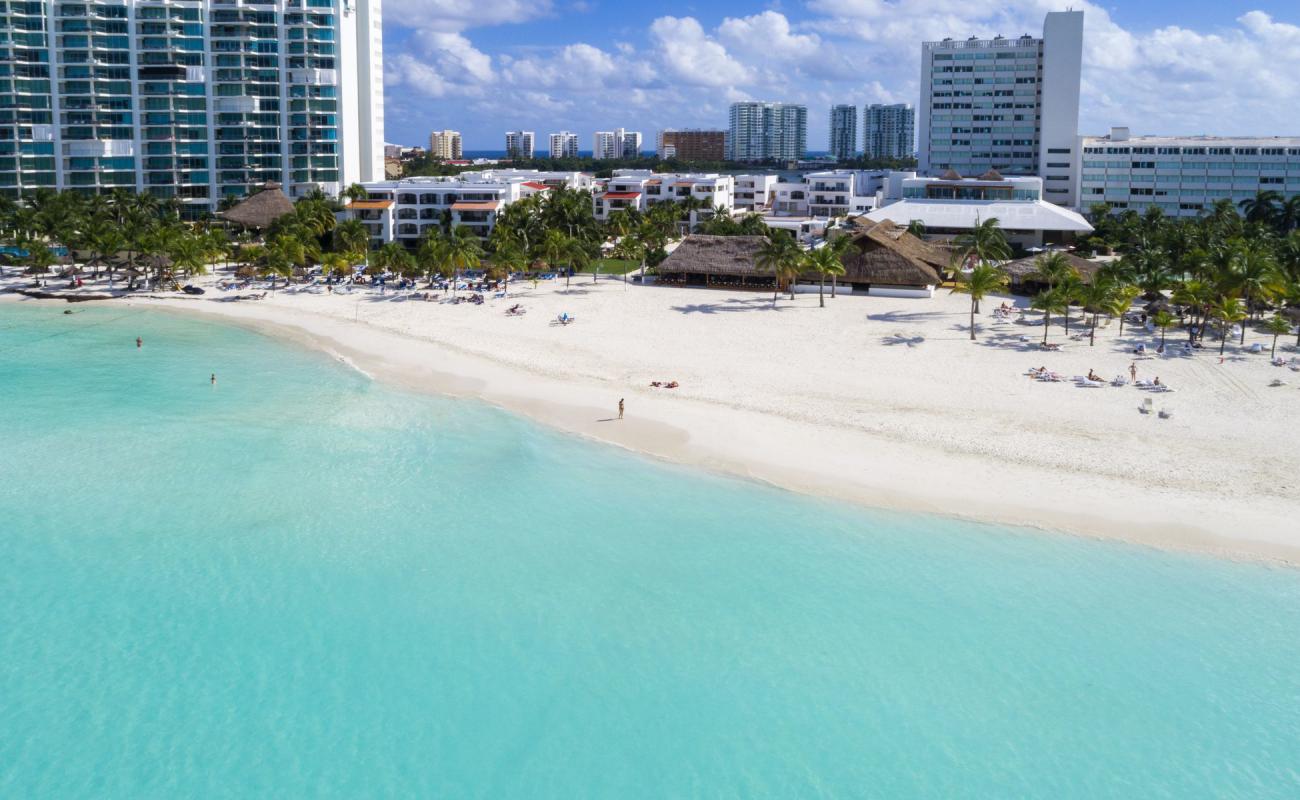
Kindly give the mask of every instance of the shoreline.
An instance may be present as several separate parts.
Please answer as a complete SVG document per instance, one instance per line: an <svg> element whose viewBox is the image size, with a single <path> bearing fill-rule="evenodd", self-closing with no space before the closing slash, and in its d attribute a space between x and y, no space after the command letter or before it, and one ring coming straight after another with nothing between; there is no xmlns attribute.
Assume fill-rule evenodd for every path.
<svg viewBox="0 0 1300 800"><path fill-rule="evenodd" d="M1242 504L1226 493L1145 488L1105 475L1019 463L941 447L908 436L906 430L833 424L637 386L631 376L551 374L541 367L531 369L454 344L291 305L297 298L286 296L273 303L225 303L185 299L129 298L128 305L217 318L327 353L373 379L415 391L479 400L559 431L669 462L752 480L781 489L890 511L915 512L1250 561L1300 566L1300 535L1285 529L1300 507L1279 496ZM615 420L619 397L627 397L627 419ZM664 291L638 286L634 292Z"/></svg>

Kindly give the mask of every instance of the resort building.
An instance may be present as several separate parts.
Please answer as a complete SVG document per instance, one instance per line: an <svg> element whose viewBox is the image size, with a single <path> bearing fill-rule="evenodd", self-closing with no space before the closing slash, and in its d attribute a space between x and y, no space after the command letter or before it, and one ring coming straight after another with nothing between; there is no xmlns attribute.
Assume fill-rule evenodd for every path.
<svg viewBox="0 0 1300 800"><path fill-rule="evenodd" d="M1128 128L1112 128L1108 136L1080 138L1081 166L1078 195L1081 209L1103 202L1116 211L1157 207L1170 216L1192 217L1211 209L1216 202L1229 199L1235 205L1261 191L1275 191L1287 198L1300 195L1300 138L1196 137L1131 136Z"/></svg>
<svg viewBox="0 0 1300 800"><path fill-rule="evenodd" d="M877 204L877 194L883 184L884 173L852 170L832 170L808 173L803 176L804 195L807 205L807 213L814 217L828 218L868 213Z"/></svg>
<svg viewBox="0 0 1300 800"><path fill-rule="evenodd" d="M765 162L769 161L794 162L803 158L806 148L807 113L806 106L764 102L737 102L730 106L730 122L727 143L729 160L745 162Z"/></svg>
<svg viewBox="0 0 1300 800"><path fill-rule="evenodd" d="M534 155L534 131L512 131L506 133L505 141L506 157L512 159L532 159Z"/></svg>
<svg viewBox="0 0 1300 800"><path fill-rule="evenodd" d="M905 228L888 223L851 226L844 234L851 237L851 243L841 259L846 273L839 278L837 292L903 297L931 297L941 281L939 271L948 265L947 251L928 244L907 232ZM786 289L786 285L778 286L775 275L758 267L758 256L767 240L761 236L721 236L689 235L656 269L656 282L671 285L763 290ZM822 277L808 272L796 278L794 291L817 291Z"/></svg>
<svg viewBox="0 0 1300 800"><path fill-rule="evenodd" d="M462 140L461 134L456 131L444 130L431 133L430 140L429 154L432 158L444 161L454 161L463 159Z"/></svg>
<svg viewBox="0 0 1300 800"><path fill-rule="evenodd" d="M1004 175L1039 176L1045 180L1044 197L1057 205L1074 206L1078 201L1074 196L1083 34L1083 11L1048 12L1041 37L947 40L922 44L921 98L918 125L919 171L924 175L936 175L951 170L970 176L993 169Z"/></svg>
<svg viewBox="0 0 1300 800"><path fill-rule="evenodd" d="M656 151L660 159L677 159L689 162L719 162L726 159L726 132L718 130L665 130L658 133Z"/></svg>
<svg viewBox="0 0 1300 800"><path fill-rule="evenodd" d="M335 195L347 183L377 180L384 175L382 51L380 0L282 0L255 5L231 2L161 2L157 0L116 0L112 2L0 2L0 193L14 198L37 189L70 189L93 194L121 188L178 200L189 217L214 210L223 197L240 197L268 182L280 183L291 198L318 188Z"/></svg>
<svg viewBox="0 0 1300 800"><path fill-rule="evenodd" d="M756 174L754 175L738 175L734 177L735 184L734 205L737 210L754 211L766 211L775 199L774 191L779 178L775 175L767 174Z"/></svg>
<svg viewBox="0 0 1300 800"><path fill-rule="evenodd" d="M358 219L370 230L372 249L394 240L414 249L423 237L435 231L445 232L464 225L484 240L491 233L499 213L512 202L560 187L587 189L591 187L591 178L583 173L545 172L530 170L490 170L450 176L426 176L362 184L367 191L367 199L351 201L339 214L339 219Z"/></svg>
<svg viewBox="0 0 1300 800"><path fill-rule="evenodd" d="M600 160L639 159L642 141L642 136L640 132L630 131L620 128L613 131L599 131L595 133L593 145L593 158Z"/></svg>
<svg viewBox="0 0 1300 800"><path fill-rule="evenodd" d="M911 159L915 152L915 109L909 104L872 104L863 109L863 155L869 159Z"/></svg>
<svg viewBox="0 0 1300 800"><path fill-rule="evenodd" d="M680 203L691 197L700 205L700 213L692 215L692 222L709 217L720 207L730 214L734 211L735 178L729 175L656 173L646 170L616 170L604 187L593 195L593 207L596 220L605 221L616 210L633 210L644 212L656 204L667 202Z"/></svg>
<svg viewBox="0 0 1300 800"><path fill-rule="evenodd" d="M577 134L565 131L549 135L549 153L551 159L577 159L579 154L579 138Z"/></svg>
<svg viewBox="0 0 1300 800"><path fill-rule="evenodd" d="M830 114L829 137L828 151L838 161L850 160L857 152L857 108L852 105L837 105L832 107Z"/></svg>
<svg viewBox="0 0 1300 800"><path fill-rule="evenodd" d="M1079 213L1045 201L1043 197L1043 179L1036 177L1004 177L993 170L977 178L967 180L952 172L940 178L906 177L896 182L901 192L901 199L883 205L862 217L869 222L889 221L905 227L916 221L924 226L927 237L950 239L972 230L980 222L996 217L1011 244L1018 248L1041 247L1045 244L1068 242L1078 235L1090 233L1094 228Z"/></svg>

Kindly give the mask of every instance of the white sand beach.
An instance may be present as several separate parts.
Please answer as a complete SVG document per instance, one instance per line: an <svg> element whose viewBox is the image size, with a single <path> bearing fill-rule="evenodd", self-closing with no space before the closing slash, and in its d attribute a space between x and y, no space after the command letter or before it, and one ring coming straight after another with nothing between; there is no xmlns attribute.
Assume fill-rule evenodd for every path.
<svg viewBox="0 0 1300 800"><path fill-rule="evenodd" d="M976 344L967 337L969 298L941 293L931 300L841 296L819 309L816 293L772 302L770 294L631 285L586 276L565 292L563 281L512 285L509 296L477 305L394 299L393 293L339 294L277 291L258 301L220 302L220 290L199 298L113 300L209 314L286 333L328 350L377 378L419 389L481 399L560 429L673 461L762 480L788 489L891 509L916 510L1239 557L1300 564L1300 373L1270 365L1266 337L1249 330L1246 343L1263 342L1265 354L1246 353L1231 342L1222 365L1214 342L1194 356L1152 356L1136 361L1139 379L1159 379L1175 391L1156 395L1131 387L1081 388L1068 379L1093 371L1108 379L1128 373L1133 345L1159 341L1141 328L1117 338L1118 322L1098 331L1096 345L1067 339L1055 323L1051 335L1062 352L1041 352L1039 324L995 324L990 313L1004 298L986 300ZM1042 365L1067 377L1061 384L1035 381L1024 373ZM1138 413L1146 398L1172 416ZM678 381L677 389L652 389L651 381ZM553 322L563 311L577 319L565 327ZM516 302L528 312L517 318L504 314ZM616 420L618 399L626 400L626 419ZM1295 356L1292 337L1278 355Z"/></svg>

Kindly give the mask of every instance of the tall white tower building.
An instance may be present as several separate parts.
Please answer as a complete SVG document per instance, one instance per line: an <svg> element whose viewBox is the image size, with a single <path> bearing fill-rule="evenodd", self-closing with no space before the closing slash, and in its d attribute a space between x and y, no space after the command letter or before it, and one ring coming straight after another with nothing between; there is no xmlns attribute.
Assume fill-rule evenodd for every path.
<svg viewBox="0 0 1300 800"><path fill-rule="evenodd" d="M512 131L506 133L506 153L508 158L517 159L532 159L534 155L534 131Z"/></svg>
<svg viewBox="0 0 1300 800"><path fill-rule="evenodd" d="M1077 144L1084 15L1082 11L1048 12L1041 39L1026 35L1016 38L949 40L923 43L918 130L919 170L924 174L939 174L951 169L969 177L992 169L1007 175L1041 175L1045 181L1044 198L1060 205L1076 206L1074 187L1078 161Z"/></svg>
<svg viewBox="0 0 1300 800"><path fill-rule="evenodd" d="M728 154L730 160L756 162L773 160L792 161L803 158L806 148L807 106L765 102L738 102L731 104L729 113Z"/></svg>
<svg viewBox="0 0 1300 800"><path fill-rule="evenodd" d="M863 151L865 156L872 159L902 159L911 158L915 151L915 111L910 104L871 104L864 109Z"/></svg>
<svg viewBox="0 0 1300 800"><path fill-rule="evenodd" d="M344 185L383 177L383 92L380 0L273 0L255 3L233 0L70 0L66 2L0 2L0 160L0 192L14 198L39 188L70 189L92 194L123 188L178 200L189 217L214 209L222 197L240 197L266 181L280 182L289 196L300 196L317 187L334 194Z"/></svg>
<svg viewBox="0 0 1300 800"><path fill-rule="evenodd" d="M558 132L549 135L549 153L551 159L574 159L578 157L579 149L579 138L577 134L566 131Z"/></svg>
<svg viewBox="0 0 1300 800"><path fill-rule="evenodd" d="M832 107L830 114L829 153L839 160L847 160L852 158L856 152L857 136L857 108L852 105L837 105Z"/></svg>

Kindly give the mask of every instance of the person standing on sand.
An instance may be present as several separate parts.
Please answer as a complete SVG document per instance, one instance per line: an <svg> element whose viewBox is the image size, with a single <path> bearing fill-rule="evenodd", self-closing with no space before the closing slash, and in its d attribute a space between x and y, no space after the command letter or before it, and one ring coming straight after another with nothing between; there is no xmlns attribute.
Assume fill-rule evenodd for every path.
<svg viewBox="0 0 1300 800"><path fill-rule="evenodd" d="M1137 369L1135 362L1131 362L1129 369L1130 374L1132 382L1136 382Z"/></svg>
<svg viewBox="0 0 1300 800"><path fill-rule="evenodd" d="M618 418L621 420L624 416L624 399L620 398L618 405Z"/></svg>

